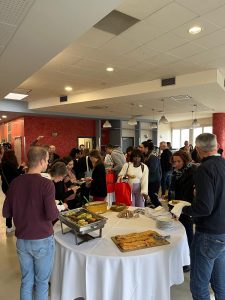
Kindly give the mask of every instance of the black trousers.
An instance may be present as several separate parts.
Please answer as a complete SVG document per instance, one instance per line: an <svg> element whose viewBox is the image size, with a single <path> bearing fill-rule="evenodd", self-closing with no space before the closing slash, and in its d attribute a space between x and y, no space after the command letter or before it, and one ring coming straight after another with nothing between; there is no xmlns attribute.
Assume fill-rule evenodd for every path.
<svg viewBox="0 0 225 300"><path fill-rule="evenodd" d="M148 187L148 194L150 198L152 203L157 207L157 206L161 206L161 204L158 198L158 194L160 186L160 182L156 181L158 182L149 182Z"/></svg>
<svg viewBox="0 0 225 300"><path fill-rule="evenodd" d="M193 238L194 235L193 230L193 223L191 217L183 214L181 214L179 220L183 225L185 228L187 236L189 248L190 248Z"/></svg>

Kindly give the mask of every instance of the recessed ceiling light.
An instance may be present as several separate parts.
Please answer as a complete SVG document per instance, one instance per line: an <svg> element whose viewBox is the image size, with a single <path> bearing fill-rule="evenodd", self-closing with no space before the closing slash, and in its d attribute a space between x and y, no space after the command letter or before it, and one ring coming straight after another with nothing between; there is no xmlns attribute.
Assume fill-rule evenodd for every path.
<svg viewBox="0 0 225 300"><path fill-rule="evenodd" d="M143 105L141 104L137 105L140 107L138 108L143 108Z"/></svg>
<svg viewBox="0 0 225 300"><path fill-rule="evenodd" d="M6 115L2 115L2 118L7 118L7 116Z"/></svg>
<svg viewBox="0 0 225 300"><path fill-rule="evenodd" d="M74 89L72 87L68 86L66 86L65 89L67 91L72 91Z"/></svg>
<svg viewBox="0 0 225 300"><path fill-rule="evenodd" d="M17 100L21 100L28 96L27 94L14 93L10 93L8 94L3 98L6 99Z"/></svg>
<svg viewBox="0 0 225 300"><path fill-rule="evenodd" d="M112 67L108 67L107 66L106 71L111 72L115 71L114 70L114 68Z"/></svg>
<svg viewBox="0 0 225 300"><path fill-rule="evenodd" d="M200 26L194 26L189 29L189 33L194 35L200 33L202 29Z"/></svg>

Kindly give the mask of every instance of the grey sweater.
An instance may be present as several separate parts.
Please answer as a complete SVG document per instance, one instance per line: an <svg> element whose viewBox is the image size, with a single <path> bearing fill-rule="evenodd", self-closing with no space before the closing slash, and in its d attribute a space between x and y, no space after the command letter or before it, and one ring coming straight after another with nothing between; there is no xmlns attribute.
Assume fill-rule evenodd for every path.
<svg viewBox="0 0 225 300"><path fill-rule="evenodd" d="M111 157L114 165L113 170L113 172L114 170L116 174L118 177L118 175L126 161L126 160L125 156L120 148L116 148L112 150Z"/></svg>

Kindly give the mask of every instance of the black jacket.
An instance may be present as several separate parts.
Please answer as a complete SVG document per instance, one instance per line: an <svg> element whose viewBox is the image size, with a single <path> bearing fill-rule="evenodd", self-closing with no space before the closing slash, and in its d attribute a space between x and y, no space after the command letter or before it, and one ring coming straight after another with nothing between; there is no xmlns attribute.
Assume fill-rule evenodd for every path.
<svg viewBox="0 0 225 300"><path fill-rule="evenodd" d="M161 155L160 161L161 159L161 166L162 172L172 171L172 165L171 161L172 153L169 149L164 149Z"/></svg>
<svg viewBox="0 0 225 300"><path fill-rule="evenodd" d="M1 168L1 172L2 188L3 193L6 194L7 190L8 190L9 186L13 179L14 179L21 174L23 174L23 168L22 166L18 168L13 164L9 162L6 162L2 164Z"/></svg>
<svg viewBox="0 0 225 300"><path fill-rule="evenodd" d="M170 190L168 194L169 195L169 199L170 201L172 195L170 194L174 194L174 197L172 197L173 198L179 200L183 200L192 203L194 196L194 187L195 185L194 180L197 169L197 165L191 165L190 167L185 170L181 177L177 178L176 177L176 173L175 171L173 172L171 181Z"/></svg>
<svg viewBox="0 0 225 300"><path fill-rule="evenodd" d="M101 197L105 197L107 196L106 179L106 175L105 168L103 163L98 163L93 170L92 177L93 181L91 183L90 193L92 196Z"/></svg>
<svg viewBox="0 0 225 300"><path fill-rule="evenodd" d="M198 167L195 178L196 196L193 201L191 206L183 208L182 212L187 215L195 217L196 229L197 231L215 234L225 234L225 159L219 156L210 156L202 160L202 164Z"/></svg>
<svg viewBox="0 0 225 300"><path fill-rule="evenodd" d="M75 194L73 190L69 190L69 191L66 190L66 186L68 183L65 185L64 181L60 181L58 182L54 182L55 190L55 198L56 200L60 200L64 202L65 199L71 195L73 195L73 193L75 198Z"/></svg>

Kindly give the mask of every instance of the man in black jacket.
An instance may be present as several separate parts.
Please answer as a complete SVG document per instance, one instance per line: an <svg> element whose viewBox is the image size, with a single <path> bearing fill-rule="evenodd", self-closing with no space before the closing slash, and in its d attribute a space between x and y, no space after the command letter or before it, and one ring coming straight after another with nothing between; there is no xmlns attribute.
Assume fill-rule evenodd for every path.
<svg viewBox="0 0 225 300"><path fill-rule="evenodd" d="M201 165L197 169L195 182L196 196L191 206L186 206L182 209L182 213L194 217L196 225L196 231L191 248L191 279L190 286L193 299L198 300L210 300L209 288L209 282L215 294L215 298L219 300L225 299L225 284L224 280L225 276L225 160L217 154L217 142L215 134L203 133L196 138L196 148L202 161Z"/></svg>
<svg viewBox="0 0 225 300"><path fill-rule="evenodd" d="M171 180L172 170L172 164L171 162L172 152L169 150L166 142L161 142L160 145L160 150L162 150L161 157L160 156L162 175L161 181L162 197L165 195L166 189L169 189L170 184Z"/></svg>

